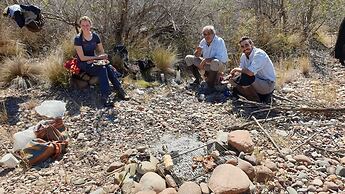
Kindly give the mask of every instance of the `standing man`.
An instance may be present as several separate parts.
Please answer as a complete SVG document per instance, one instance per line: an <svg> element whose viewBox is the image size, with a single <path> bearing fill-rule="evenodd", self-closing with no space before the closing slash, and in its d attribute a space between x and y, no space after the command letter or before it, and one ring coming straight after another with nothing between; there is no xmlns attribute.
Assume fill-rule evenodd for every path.
<svg viewBox="0 0 345 194"><path fill-rule="evenodd" d="M219 77L220 73L224 72L225 68L228 58L227 51L224 40L216 35L216 32L213 26L209 25L210 26L205 26L202 30L202 34L204 38L200 41L199 45L195 50L193 55L188 55L185 57L185 61L188 67L192 72L194 77L195 77L195 81L189 85L194 87L199 85L202 80L199 70L205 70L206 83L210 89L214 89L214 87L219 81Z"/></svg>
<svg viewBox="0 0 345 194"><path fill-rule="evenodd" d="M229 79L230 84L234 87L234 91L239 93L249 100L260 102L268 102L274 90L276 78L276 76L273 64L266 52L261 49L255 47L253 41L248 37L242 37L239 43L242 51L242 55L240 59L240 67L232 69L229 76L230 80Z"/></svg>

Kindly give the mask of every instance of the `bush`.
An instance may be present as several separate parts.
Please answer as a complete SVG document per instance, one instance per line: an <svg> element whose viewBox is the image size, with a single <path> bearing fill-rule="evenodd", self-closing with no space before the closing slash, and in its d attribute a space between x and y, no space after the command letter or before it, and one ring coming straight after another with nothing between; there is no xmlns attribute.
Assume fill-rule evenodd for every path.
<svg viewBox="0 0 345 194"><path fill-rule="evenodd" d="M159 47L158 47L154 49L152 53L152 59L157 68L161 71L165 73L169 73L173 70L172 69L173 64L177 62L177 56L176 51L175 51L171 49L170 48L166 49Z"/></svg>
<svg viewBox="0 0 345 194"><path fill-rule="evenodd" d="M65 61L64 52L61 48L59 48L55 51L53 53L52 51L50 55L46 57L46 59L41 62L41 66L44 67L43 76L44 79L52 86L61 86L65 87L68 85L69 81L70 73L65 69L63 65Z"/></svg>
<svg viewBox="0 0 345 194"><path fill-rule="evenodd" d="M36 64L32 63L28 60L22 56L19 55L12 58L6 58L0 68L0 81L5 83L7 85L14 86L12 87L26 89L38 82L40 73L41 73L41 68Z"/></svg>

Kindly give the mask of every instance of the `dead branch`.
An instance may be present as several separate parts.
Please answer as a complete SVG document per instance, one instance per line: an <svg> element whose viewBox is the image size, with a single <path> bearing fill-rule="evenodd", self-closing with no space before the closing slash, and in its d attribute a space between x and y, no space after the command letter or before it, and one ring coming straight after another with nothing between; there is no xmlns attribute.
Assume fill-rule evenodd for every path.
<svg viewBox="0 0 345 194"><path fill-rule="evenodd" d="M269 139L277 150L278 150L281 155L283 155L280 148L279 147L272 138L269 134L260 124L257 119L253 116L252 117L256 123L265 134Z"/></svg>
<svg viewBox="0 0 345 194"><path fill-rule="evenodd" d="M302 146L306 144L317 135L320 133L318 132L315 133L307 139L305 141L294 148L292 150L293 152Z"/></svg>
<svg viewBox="0 0 345 194"><path fill-rule="evenodd" d="M331 150L319 147L320 146L317 146L309 141L308 144L316 149L323 150L321 151L333 153L343 157L345 157L345 150L344 149L336 150ZM342 153L343 151L344 153Z"/></svg>

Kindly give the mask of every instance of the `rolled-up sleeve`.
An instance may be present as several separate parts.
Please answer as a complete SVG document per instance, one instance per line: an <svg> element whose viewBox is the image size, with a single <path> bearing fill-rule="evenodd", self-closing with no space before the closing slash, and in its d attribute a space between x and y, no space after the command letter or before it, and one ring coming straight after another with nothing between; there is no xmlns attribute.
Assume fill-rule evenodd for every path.
<svg viewBox="0 0 345 194"><path fill-rule="evenodd" d="M228 56L227 51L224 40L222 39L220 39L217 46L217 51L215 57L215 58L219 60L223 63L226 63L228 60Z"/></svg>
<svg viewBox="0 0 345 194"><path fill-rule="evenodd" d="M267 59L267 58L264 54L260 53L261 54L256 54L253 59L252 63L249 65L248 70L249 70L254 73L254 75L263 68L265 64L265 62Z"/></svg>

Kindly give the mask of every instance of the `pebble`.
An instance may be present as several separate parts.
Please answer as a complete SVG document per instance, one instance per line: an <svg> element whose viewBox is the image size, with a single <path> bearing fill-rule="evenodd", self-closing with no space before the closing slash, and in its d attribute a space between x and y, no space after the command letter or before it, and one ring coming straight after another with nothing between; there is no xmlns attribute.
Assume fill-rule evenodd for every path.
<svg viewBox="0 0 345 194"><path fill-rule="evenodd" d="M313 185L318 186L322 186L323 184L322 180L321 180L317 178L315 179L310 183Z"/></svg>
<svg viewBox="0 0 345 194"><path fill-rule="evenodd" d="M345 167L343 166L337 166L336 169L335 174L336 172L336 175L343 177L345 177Z"/></svg>
<svg viewBox="0 0 345 194"><path fill-rule="evenodd" d="M289 194L298 194L298 192L292 187L288 187L286 188L288 193Z"/></svg>

